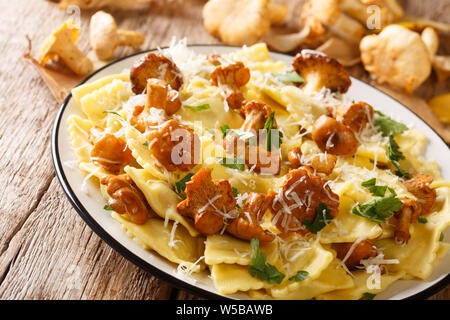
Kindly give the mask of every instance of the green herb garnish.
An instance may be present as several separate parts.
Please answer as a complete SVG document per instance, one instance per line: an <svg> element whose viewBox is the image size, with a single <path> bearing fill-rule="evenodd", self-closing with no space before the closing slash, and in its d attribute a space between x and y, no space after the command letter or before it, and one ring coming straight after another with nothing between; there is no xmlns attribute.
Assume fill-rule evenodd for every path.
<svg viewBox="0 0 450 320"><path fill-rule="evenodd" d="M186 187L186 183L189 182L194 175L193 173L189 173L183 178L177 182L175 184L176 191L178 194L182 199L186 199L185 191Z"/></svg>
<svg viewBox="0 0 450 320"><path fill-rule="evenodd" d="M352 207L352 213L359 216L378 222L384 222L388 218L392 216L394 212L400 210L402 203L395 194L390 194L384 197L375 199L358 206Z"/></svg>
<svg viewBox="0 0 450 320"><path fill-rule="evenodd" d="M308 230L315 234L319 231L321 230L332 221L333 217L332 215L331 217L330 211L326 204L322 202L319 205L316 209L316 214L315 218L313 222L310 221L310 219L306 219L303 221L303 225L305 225Z"/></svg>
<svg viewBox="0 0 450 320"><path fill-rule="evenodd" d="M279 81L284 82L303 83L307 81L296 72L294 71L288 71L284 73L277 73L272 75L279 80Z"/></svg>
<svg viewBox="0 0 450 320"><path fill-rule="evenodd" d="M115 111L114 111L107 110L103 111L103 113L107 113L116 115L121 118L123 119L123 118L120 114Z"/></svg>
<svg viewBox="0 0 450 320"><path fill-rule="evenodd" d="M412 176L410 174L401 168L399 161L405 158L394 138L394 134L398 133L401 134L407 130L408 130L408 127L402 123L398 122L387 116L379 111L375 111L375 117L374 124L384 137L389 137L388 152L388 156L392 163L397 169L395 172L396 175L400 177L410 178Z"/></svg>
<svg viewBox="0 0 450 320"><path fill-rule="evenodd" d="M245 165L243 160L242 159L234 158L220 158L218 161L218 163L226 167L243 171L245 170Z"/></svg>
<svg viewBox="0 0 450 320"><path fill-rule="evenodd" d="M439 242L440 240L442 242L444 239L444 235L442 231L439 238Z"/></svg>
<svg viewBox="0 0 450 320"><path fill-rule="evenodd" d="M290 281L294 281L299 282L303 281L308 277L309 273L306 271L302 270L300 270L293 276L289 278Z"/></svg>
<svg viewBox="0 0 450 320"><path fill-rule="evenodd" d="M368 293L370 292L365 292L364 294L363 292L363 297L367 300L373 300L376 295L377 294Z"/></svg>
<svg viewBox="0 0 450 320"><path fill-rule="evenodd" d="M210 109L210 105L208 104L201 104L203 105L194 106L188 105L184 105L184 107L188 108L195 111L200 111Z"/></svg>
<svg viewBox="0 0 450 320"><path fill-rule="evenodd" d="M112 211L114 209L109 205L105 205L103 209L108 211Z"/></svg>
<svg viewBox="0 0 450 320"><path fill-rule="evenodd" d="M223 137L224 139L227 133L227 130L231 129L230 128L227 124L225 124L219 128L221 129L221 130L223 134Z"/></svg>
<svg viewBox="0 0 450 320"><path fill-rule="evenodd" d="M418 218L418 222L422 224L426 224L428 221L425 217L419 216Z"/></svg>
<svg viewBox="0 0 450 320"><path fill-rule="evenodd" d="M377 127L378 131L382 133L382 135L386 137L391 135L392 134L397 133L401 133L400 134L409 129L408 128L408 127L402 123L396 121L380 112L381 111L375 111L376 117L375 115L374 125Z"/></svg>
<svg viewBox="0 0 450 320"><path fill-rule="evenodd" d="M396 142L392 133L389 137L388 152L388 156L392 163L397 169L397 171L395 171L395 174L400 177L410 178L411 176L408 172L402 169L400 165L399 160L405 159L405 157L401 151L399 146Z"/></svg>
<svg viewBox="0 0 450 320"><path fill-rule="evenodd" d="M252 264L249 266L248 270L251 276L256 277L271 284L280 284L286 275L282 274L276 267L266 262L267 258L266 254L259 250L259 238L252 238L251 241L252 254L251 257Z"/></svg>
<svg viewBox="0 0 450 320"><path fill-rule="evenodd" d="M266 121L263 129L267 130L266 144L266 148L270 153L272 150L272 135L278 136L278 141L275 141L275 146L277 149L280 148L282 141L283 133L279 130L274 128L274 120L275 112L272 112Z"/></svg>
<svg viewBox="0 0 450 320"><path fill-rule="evenodd" d="M240 139L242 140L246 140L254 137L254 134L252 132L248 132L237 129L228 129L228 132L230 132L236 136Z"/></svg>
<svg viewBox="0 0 450 320"><path fill-rule="evenodd" d="M235 198L236 196L237 198L238 192L237 188L233 187L232 186L233 195Z"/></svg>
<svg viewBox="0 0 450 320"><path fill-rule="evenodd" d="M147 141L144 142L146 143L142 144L147 147L149 146L149 142Z"/></svg>
<svg viewBox="0 0 450 320"><path fill-rule="evenodd" d="M376 178L371 178L373 179L370 179L361 183L361 185L367 188L372 194L372 195L382 197L385 195L387 189L388 190L393 194L396 195L396 194L395 190L389 187L385 186L377 186L376 183Z"/></svg>

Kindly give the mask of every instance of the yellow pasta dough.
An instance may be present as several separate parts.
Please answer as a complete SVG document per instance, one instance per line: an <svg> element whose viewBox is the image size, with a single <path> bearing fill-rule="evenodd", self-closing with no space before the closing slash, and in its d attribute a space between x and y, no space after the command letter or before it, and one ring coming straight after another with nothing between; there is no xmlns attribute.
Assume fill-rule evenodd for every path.
<svg viewBox="0 0 450 320"><path fill-rule="evenodd" d="M427 140L425 133L412 129L397 130L392 134L405 159L400 158L399 166L406 172L428 174L435 180L429 186L437 191L436 205L423 223L410 223L410 240L403 246L394 240L396 227L387 219L381 222L352 213L354 207L380 200L381 196L363 184L374 178L378 187L389 189L388 195L420 201L405 187L405 177L399 177L392 159L393 147L390 140L369 121L367 127L355 133L358 143L355 154L337 157L334 169L327 173L314 169L313 175L321 177L339 198L338 216L330 219L324 209L322 220L317 218L321 212L316 208L316 221L301 224L311 232L283 234L274 221L275 191L280 190L292 165L288 152L297 147L302 151L299 160L318 154L323 158L326 154L312 138L314 121L340 105L351 105L349 97L324 88L316 92L304 91L300 85L278 77L291 72L291 65L272 59L266 45L261 43L221 56L221 67L240 61L249 69L250 80L241 87L230 87L220 81L213 86L211 74L218 67L203 55L194 53L182 42L162 51L177 65L184 82L175 95L182 105L173 115L148 104L147 93L133 94L129 71L108 76L82 85L72 90L73 98L78 110L66 120L72 148L85 177L83 186L90 178L106 201L112 200L105 185L98 183L103 177L124 174L131 178L130 184L139 189L152 212L144 224L133 224L128 213L111 211L111 215L138 244L175 264L179 270L186 268L189 272L203 272L209 275L216 290L223 295L245 292L252 299L361 299L366 294L378 294L398 279L428 279L435 265L447 254L450 247L441 237L450 223L450 183L442 178L437 163L424 157ZM228 228L237 215L223 215L223 228L214 234L202 235L192 217L176 208L187 197L186 184L201 168L210 168L213 181L227 180L236 200L235 212L251 220L246 201L252 192L265 194L270 201L265 212L259 212L258 221L263 231L272 233L274 240L270 242L248 241L251 228L240 230L247 240L236 238ZM230 128L237 137L243 135L244 111L230 108L228 98L231 91L242 95L246 101L257 100L266 104L273 113L273 123L268 115L262 132L268 135L271 129L278 129L282 135L280 150L281 161L280 174L259 174L255 166L225 165L220 161L229 156L225 151L223 139ZM149 141L149 134L157 130L170 118L199 135L201 161L187 171L177 170L169 171L154 156L149 145L159 141ZM119 172L111 172L90 157L94 145L88 135L94 125L99 130L113 135L127 143L122 152L129 149L132 159L121 166ZM347 260L338 255L338 244L352 244L348 256L362 240L372 240L379 256L361 260L358 269L347 269ZM309 190L288 207L283 204L283 210L289 213L292 208L310 205L313 194L308 195ZM201 214L208 206L214 207L216 216L226 209L212 206L221 196L207 199L206 206L197 205L196 212ZM144 130L130 122L134 116L150 117ZM373 268L377 270L386 262L386 271L374 280ZM261 143L247 136L247 145ZM265 272L271 274L270 280L260 275ZM140 115L138 105L146 110Z"/></svg>

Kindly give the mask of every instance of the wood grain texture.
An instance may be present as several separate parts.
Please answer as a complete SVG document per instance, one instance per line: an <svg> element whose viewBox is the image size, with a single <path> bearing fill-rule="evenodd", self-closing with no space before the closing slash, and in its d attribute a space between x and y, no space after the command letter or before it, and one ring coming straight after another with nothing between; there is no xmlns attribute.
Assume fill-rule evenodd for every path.
<svg viewBox="0 0 450 320"><path fill-rule="evenodd" d="M68 202L55 176L50 155L50 135L58 105L34 68L21 57L27 50L26 34L31 37L36 48L53 29L70 16L45 0L18 0L13 2L1 0L0 5L0 49L3 54L0 64L0 110L3 115L0 121L0 299L199 299L192 295L174 288L133 265L109 247L85 224ZM198 0L163 2L153 3L146 11L112 11L120 27L138 30L147 36L143 49L168 45L173 35L180 39L187 36L189 44L213 44L221 42L208 34L202 25L201 8L205 1ZM433 0L433 6L426 6L426 0L403 1L409 14L425 16L450 23L448 0ZM436 79L431 78L418 91L418 95L426 99L436 94L450 91L449 84L436 84ZM83 51L88 52L87 34L88 22L92 12L82 12L79 45ZM289 0L290 14L285 26L292 29L296 27L298 17L303 1ZM449 299L449 286L431 298L436 299ZM131 49L118 49L115 57L119 57L132 53ZM369 79L362 68L351 70L363 79ZM441 50L448 54L450 49L448 42Z"/></svg>

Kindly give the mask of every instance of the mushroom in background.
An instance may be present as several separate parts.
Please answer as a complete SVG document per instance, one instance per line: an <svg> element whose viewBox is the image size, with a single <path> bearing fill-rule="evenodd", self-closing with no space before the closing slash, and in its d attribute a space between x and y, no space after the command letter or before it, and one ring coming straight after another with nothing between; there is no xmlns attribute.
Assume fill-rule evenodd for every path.
<svg viewBox="0 0 450 320"><path fill-rule="evenodd" d="M350 43L359 43L364 34L364 26L357 21L346 14L345 14L340 6L340 1L336 0L313 0L306 3L302 11L300 23L303 24L303 21L307 21L311 19L316 19L327 29L332 33Z"/></svg>
<svg viewBox="0 0 450 320"><path fill-rule="evenodd" d="M380 83L387 83L393 86L404 89L406 92L411 93L427 79L431 72L431 60L428 49L419 34L399 25L391 25L383 29L379 35L373 35L367 36L360 42L361 58L365 69Z"/></svg>
<svg viewBox="0 0 450 320"><path fill-rule="evenodd" d="M208 32L214 36L218 37L226 44L239 46L246 45L251 45L257 42L264 35L269 31L271 24L281 22L285 17L288 9L283 5L271 2L271 0L236 0L232 1L226 0L211 0L205 4L203 11L203 23Z"/></svg>
<svg viewBox="0 0 450 320"><path fill-rule="evenodd" d="M372 20L371 18L375 13L375 8L379 9L379 27L382 28L390 24L403 17L404 13L402 8L396 0L341 0L340 3L341 9L349 15L360 22L363 25L367 27L368 22ZM377 6L372 8L371 6Z"/></svg>
<svg viewBox="0 0 450 320"><path fill-rule="evenodd" d="M130 46L137 50L145 42L145 37L138 32L134 31L118 29L113 16L103 11L98 11L91 17L89 31L90 43L96 54L100 59L105 60L110 59L114 54L115 49L119 46Z"/></svg>
<svg viewBox="0 0 450 320"><path fill-rule="evenodd" d="M86 10L93 9L97 9L105 7L124 9L129 9L142 7L146 6L154 0L50 0L50 1L58 3L60 8L65 9L71 6L77 6L81 9Z"/></svg>
<svg viewBox="0 0 450 320"><path fill-rule="evenodd" d="M421 34L421 39L425 44L429 52L433 67L438 77L438 81L445 81L450 75L450 56L446 56L436 55L439 47L439 37L436 30L431 27L426 27Z"/></svg>
<svg viewBox="0 0 450 320"><path fill-rule="evenodd" d="M369 30L374 23L379 30L403 17L404 13L402 8L396 0L310 0L303 6L299 22L300 32L288 34L277 34L270 31L263 39L272 49L282 52L289 52L299 47L304 48L315 48L316 51L320 51L337 60L344 66L352 66L360 62L359 42L364 35L377 30ZM378 8L379 20L376 14L374 4Z"/></svg>
<svg viewBox="0 0 450 320"><path fill-rule="evenodd" d="M293 70L306 80L305 84L303 84L303 90L310 92L319 92L324 86L334 92L346 93L351 84L351 80L345 68L334 59L320 53L311 52L304 52L308 50L305 50L296 55L292 63Z"/></svg>
<svg viewBox="0 0 450 320"><path fill-rule="evenodd" d="M75 43L78 39L79 29L77 28L72 20L68 20L45 39L38 53L38 60L41 65L44 66L49 62L59 59L63 61L65 65L77 75L86 75L92 72L93 68L93 65L90 59L85 56L83 52L79 50Z"/></svg>

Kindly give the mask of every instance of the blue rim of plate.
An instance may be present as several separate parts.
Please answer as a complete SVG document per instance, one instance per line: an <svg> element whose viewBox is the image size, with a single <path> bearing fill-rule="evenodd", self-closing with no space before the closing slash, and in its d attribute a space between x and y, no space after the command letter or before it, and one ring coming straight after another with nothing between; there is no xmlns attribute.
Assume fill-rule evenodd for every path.
<svg viewBox="0 0 450 320"><path fill-rule="evenodd" d="M76 211L95 233L112 248L132 263L162 280L178 288L199 296L210 299L232 299L229 297L223 296L201 288L183 281L143 260L117 241L95 221L74 193L65 175L59 154L58 139L58 135L62 117L68 103L72 97L72 93L69 93L60 107L57 114L52 131L51 143L51 147L53 163L57 177L69 201ZM438 292L450 283L450 272L441 280L426 289L405 298L403 300L423 300ZM76 86L79 86L85 83L95 75L105 69L123 60L146 53L155 51L159 49L149 49L126 56L113 61L100 68L88 76ZM440 135L413 111L394 98L388 95L380 90L365 83L367 85L375 89L384 95L398 102L402 107L411 112L434 132L444 143L450 150L450 148ZM239 46L216 45L207 44L205 45L199 44L189 45L187 47L217 47L234 48L239 49ZM292 55L284 54L285 56L293 57ZM168 48L164 46L162 49Z"/></svg>

